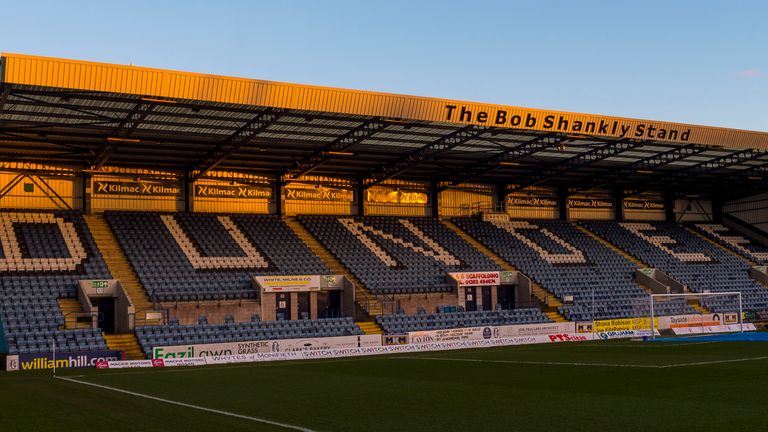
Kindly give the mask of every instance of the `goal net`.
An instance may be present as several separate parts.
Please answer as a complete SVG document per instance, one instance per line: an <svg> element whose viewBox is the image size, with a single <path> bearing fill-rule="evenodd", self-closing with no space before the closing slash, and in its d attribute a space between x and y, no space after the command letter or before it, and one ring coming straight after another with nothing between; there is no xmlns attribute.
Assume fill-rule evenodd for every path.
<svg viewBox="0 0 768 432"><path fill-rule="evenodd" d="M676 335L743 331L743 324L742 297L741 292L722 292L720 293L689 293L667 294L651 294L648 304L650 332L652 339L659 330Z"/></svg>

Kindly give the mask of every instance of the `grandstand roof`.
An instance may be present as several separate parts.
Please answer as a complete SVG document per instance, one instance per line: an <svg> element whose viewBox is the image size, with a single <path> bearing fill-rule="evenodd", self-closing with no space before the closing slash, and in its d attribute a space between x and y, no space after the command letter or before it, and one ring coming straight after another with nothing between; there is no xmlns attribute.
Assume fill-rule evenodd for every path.
<svg viewBox="0 0 768 432"><path fill-rule="evenodd" d="M290 178L308 174L356 179L370 185L392 178L442 181L447 186L475 182L513 184L513 190L543 184L585 189L618 185L640 192L672 186L679 190L730 187L768 179L768 133L655 121L303 85L14 54L2 54L0 78L0 161L40 162L94 170L106 166L150 168L190 172L193 179L205 176L212 168Z"/></svg>

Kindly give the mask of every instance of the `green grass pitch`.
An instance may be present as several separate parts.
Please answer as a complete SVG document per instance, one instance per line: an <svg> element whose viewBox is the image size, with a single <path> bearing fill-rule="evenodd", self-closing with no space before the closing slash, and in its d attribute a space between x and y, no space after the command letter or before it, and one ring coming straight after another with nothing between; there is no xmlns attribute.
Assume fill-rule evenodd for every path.
<svg viewBox="0 0 768 432"><path fill-rule="evenodd" d="M59 375L111 388L98 387L52 378L50 372L0 373L0 431L287 431L291 430L326 431L679 431L768 430L768 343L653 343L617 341L539 345L317 361L230 365L220 367L130 370L67 370ZM183 404L175 404L143 397L138 394ZM293 429L266 422L279 422ZM132 395L110 389L138 393Z"/></svg>

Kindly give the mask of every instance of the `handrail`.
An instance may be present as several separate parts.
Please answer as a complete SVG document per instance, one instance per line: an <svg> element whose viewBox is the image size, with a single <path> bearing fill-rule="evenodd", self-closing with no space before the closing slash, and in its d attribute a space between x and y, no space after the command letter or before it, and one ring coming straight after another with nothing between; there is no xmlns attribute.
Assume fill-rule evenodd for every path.
<svg viewBox="0 0 768 432"><path fill-rule="evenodd" d="M131 314L134 318L134 324L137 325L138 321L137 317L139 316L140 312L144 312L143 319L143 325L146 325L147 321L149 321L146 316L146 312L150 311L153 312L157 312L161 313L161 325L167 325L169 321L168 316L169 318L169 310L166 308L143 308L138 310L137 310Z"/></svg>

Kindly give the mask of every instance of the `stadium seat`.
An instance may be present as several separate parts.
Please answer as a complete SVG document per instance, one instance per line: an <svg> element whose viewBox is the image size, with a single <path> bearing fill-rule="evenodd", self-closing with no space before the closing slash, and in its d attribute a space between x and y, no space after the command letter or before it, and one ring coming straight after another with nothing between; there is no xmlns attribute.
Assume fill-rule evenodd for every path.
<svg viewBox="0 0 768 432"><path fill-rule="evenodd" d="M111 279L110 273L81 214L76 211L47 212L26 210L9 210L0 212L0 236L10 249L5 251L0 244L0 316L3 321L10 354L18 354L50 352L51 341L55 339L58 351L99 350L106 349L106 343L99 329L79 329L63 330L65 319L60 310L57 300L61 298L77 298L77 282L82 279Z"/></svg>
<svg viewBox="0 0 768 432"><path fill-rule="evenodd" d="M563 302L567 297L574 300L560 307L560 312L568 319L574 321L588 321L594 319L626 318L647 315L649 311L648 293L634 282L633 277L636 267L633 263L578 229L575 224L564 221L521 221L487 222L474 218L456 218L454 222L479 241L519 269ZM665 303L657 313L661 315L675 315L696 312L681 300Z"/></svg>
<svg viewBox="0 0 768 432"><path fill-rule="evenodd" d="M501 270L498 266L435 218L411 218L376 216L354 217L304 215L298 219L342 264L374 294L403 294L447 292L453 290L448 281L448 273L459 271L486 271Z"/></svg>

